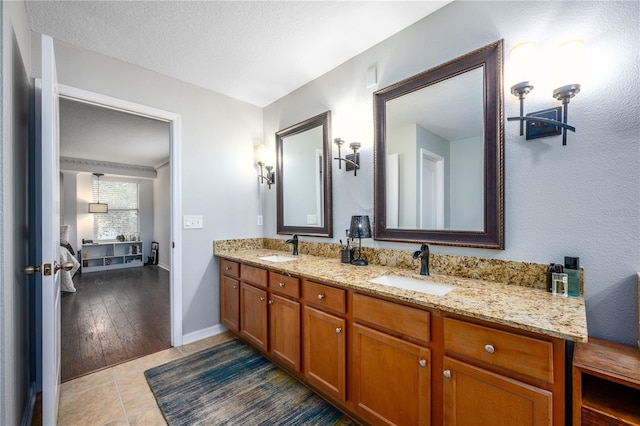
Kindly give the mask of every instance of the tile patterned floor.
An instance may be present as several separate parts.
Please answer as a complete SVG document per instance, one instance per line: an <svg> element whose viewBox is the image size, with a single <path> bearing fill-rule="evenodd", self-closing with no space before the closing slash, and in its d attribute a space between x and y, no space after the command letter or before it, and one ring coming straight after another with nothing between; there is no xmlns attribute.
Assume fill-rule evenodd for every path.
<svg viewBox="0 0 640 426"><path fill-rule="evenodd" d="M62 426L131 426L138 425L153 426L166 424L143 374L145 370L191 354L234 338L231 333L227 332L191 344L169 349L112 367L61 384L58 424Z"/></svg>

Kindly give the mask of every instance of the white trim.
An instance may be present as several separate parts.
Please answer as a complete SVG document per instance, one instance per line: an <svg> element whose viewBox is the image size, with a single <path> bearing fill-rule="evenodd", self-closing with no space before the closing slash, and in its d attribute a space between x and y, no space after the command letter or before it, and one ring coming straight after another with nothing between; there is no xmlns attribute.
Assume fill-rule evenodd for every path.
<svg viewBox="0 0 640 426"><path fill-rule="evenodd" d="M175 113L85 90L60 84L59 89L60 96L71 99L158 120L169 122L171 135L170 142L171 222L171 240L175 247L171 252L171 267L170 271L171 289L171 343L174 347L183 345L182 325L183 321L182 294L182 240L181 225L182 209L181 202L182 198L181 187L181 150L182 146L181 133L181 116Z"/></svg>
<svg viewBox="0 0 640 426"><path fill-rule="evenodd" d="M444 165L444 157L423 148L420 148L420 170L419 193L418 201L419 203L419 229L444 229ZM431 193L433 194L432 201L435 197L435 203L431 203L432 207L432 215L435 219L435 226L423 223L424 213L423 209L424 203L424 190L425 160L429 161L435 165L435 179Z"/></svg>
<svg viewBox="0 0 640 426"><path fill-rule="evenodd" d="M157 266L169 272L170 272L171 269L170 266L163 263L158 263Z"/></svg>
<svg viewBox="0 0 640 426"><path fill-rule="evenodd" d="M188 333L183 336L183 345L189 344L210 337L226 332L227 328L220 324L214 326L199 330L194 332Z"/></svg>

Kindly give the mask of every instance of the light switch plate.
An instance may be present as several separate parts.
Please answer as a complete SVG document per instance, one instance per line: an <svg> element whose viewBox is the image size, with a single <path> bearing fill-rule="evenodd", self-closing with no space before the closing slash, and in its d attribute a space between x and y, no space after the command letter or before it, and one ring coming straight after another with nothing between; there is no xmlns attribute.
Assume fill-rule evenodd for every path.
<svg viewBox="0 0 640 426"><path fill-rule="evenodd" d="M186 215L184 216L183 225L184 229L199 229L203 228L203 216L201 215Z"/></svg>

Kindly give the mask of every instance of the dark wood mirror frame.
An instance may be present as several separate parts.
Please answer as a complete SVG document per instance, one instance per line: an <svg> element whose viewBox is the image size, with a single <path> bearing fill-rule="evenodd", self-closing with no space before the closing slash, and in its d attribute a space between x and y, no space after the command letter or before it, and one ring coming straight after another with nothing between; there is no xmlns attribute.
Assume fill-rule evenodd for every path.
<svg viewBox="0 0 640 426"><path fill-rule="evenodd" d="M424 242L442 245L499 249L504 249L504 146L502 100L503 96L503 44L500 40L448 62L406 79L374 93L375 140L374 145L374 210L375 216L374 239L379 240L413 242ZM484 231L470 231L386 228L386 102L396 98L479 67L484 67L484 166L485 178Z"/></svg>
<svg viewBox="0 0 640 426"><path fill-rule="evenodd" d="M331 111L327 111L292 126L276 132L276 179L277 201L277 234L294 234L310 236L327 237L332 237L332 181L331 158ZM292 226L284 224L283 163L283 142L286 137L292 136L317 127L322 126L323 167L323 196L324 202L322 207L323 215L323 222L322 226Z"/></svg>

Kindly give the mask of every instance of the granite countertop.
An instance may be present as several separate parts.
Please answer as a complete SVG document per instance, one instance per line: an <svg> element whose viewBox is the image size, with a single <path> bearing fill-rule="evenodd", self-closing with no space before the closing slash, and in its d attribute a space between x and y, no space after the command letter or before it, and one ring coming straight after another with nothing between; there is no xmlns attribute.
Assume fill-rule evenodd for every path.
<svg viewBox="0 0 640 426"><path fill-rule="evenodd" d="M584 297L555 297L545 290L453 276L432 274L428 277L420 276L418 270L414 272L404 269L377 265L357 266L341 263L339 259L327 258L303 254L298 255L296 260L284 262L273 262L261 260L258 258L272 255L291 256L289 252L266 249L217 249L215 255L227 259L280 272L336 285L364 293L374 294L431 308L462 315L562 339L574 341L586 342L588 338ZM438 296L367 282L372 278L389 274L454 285L455 289L442 296Z"/></svg>

